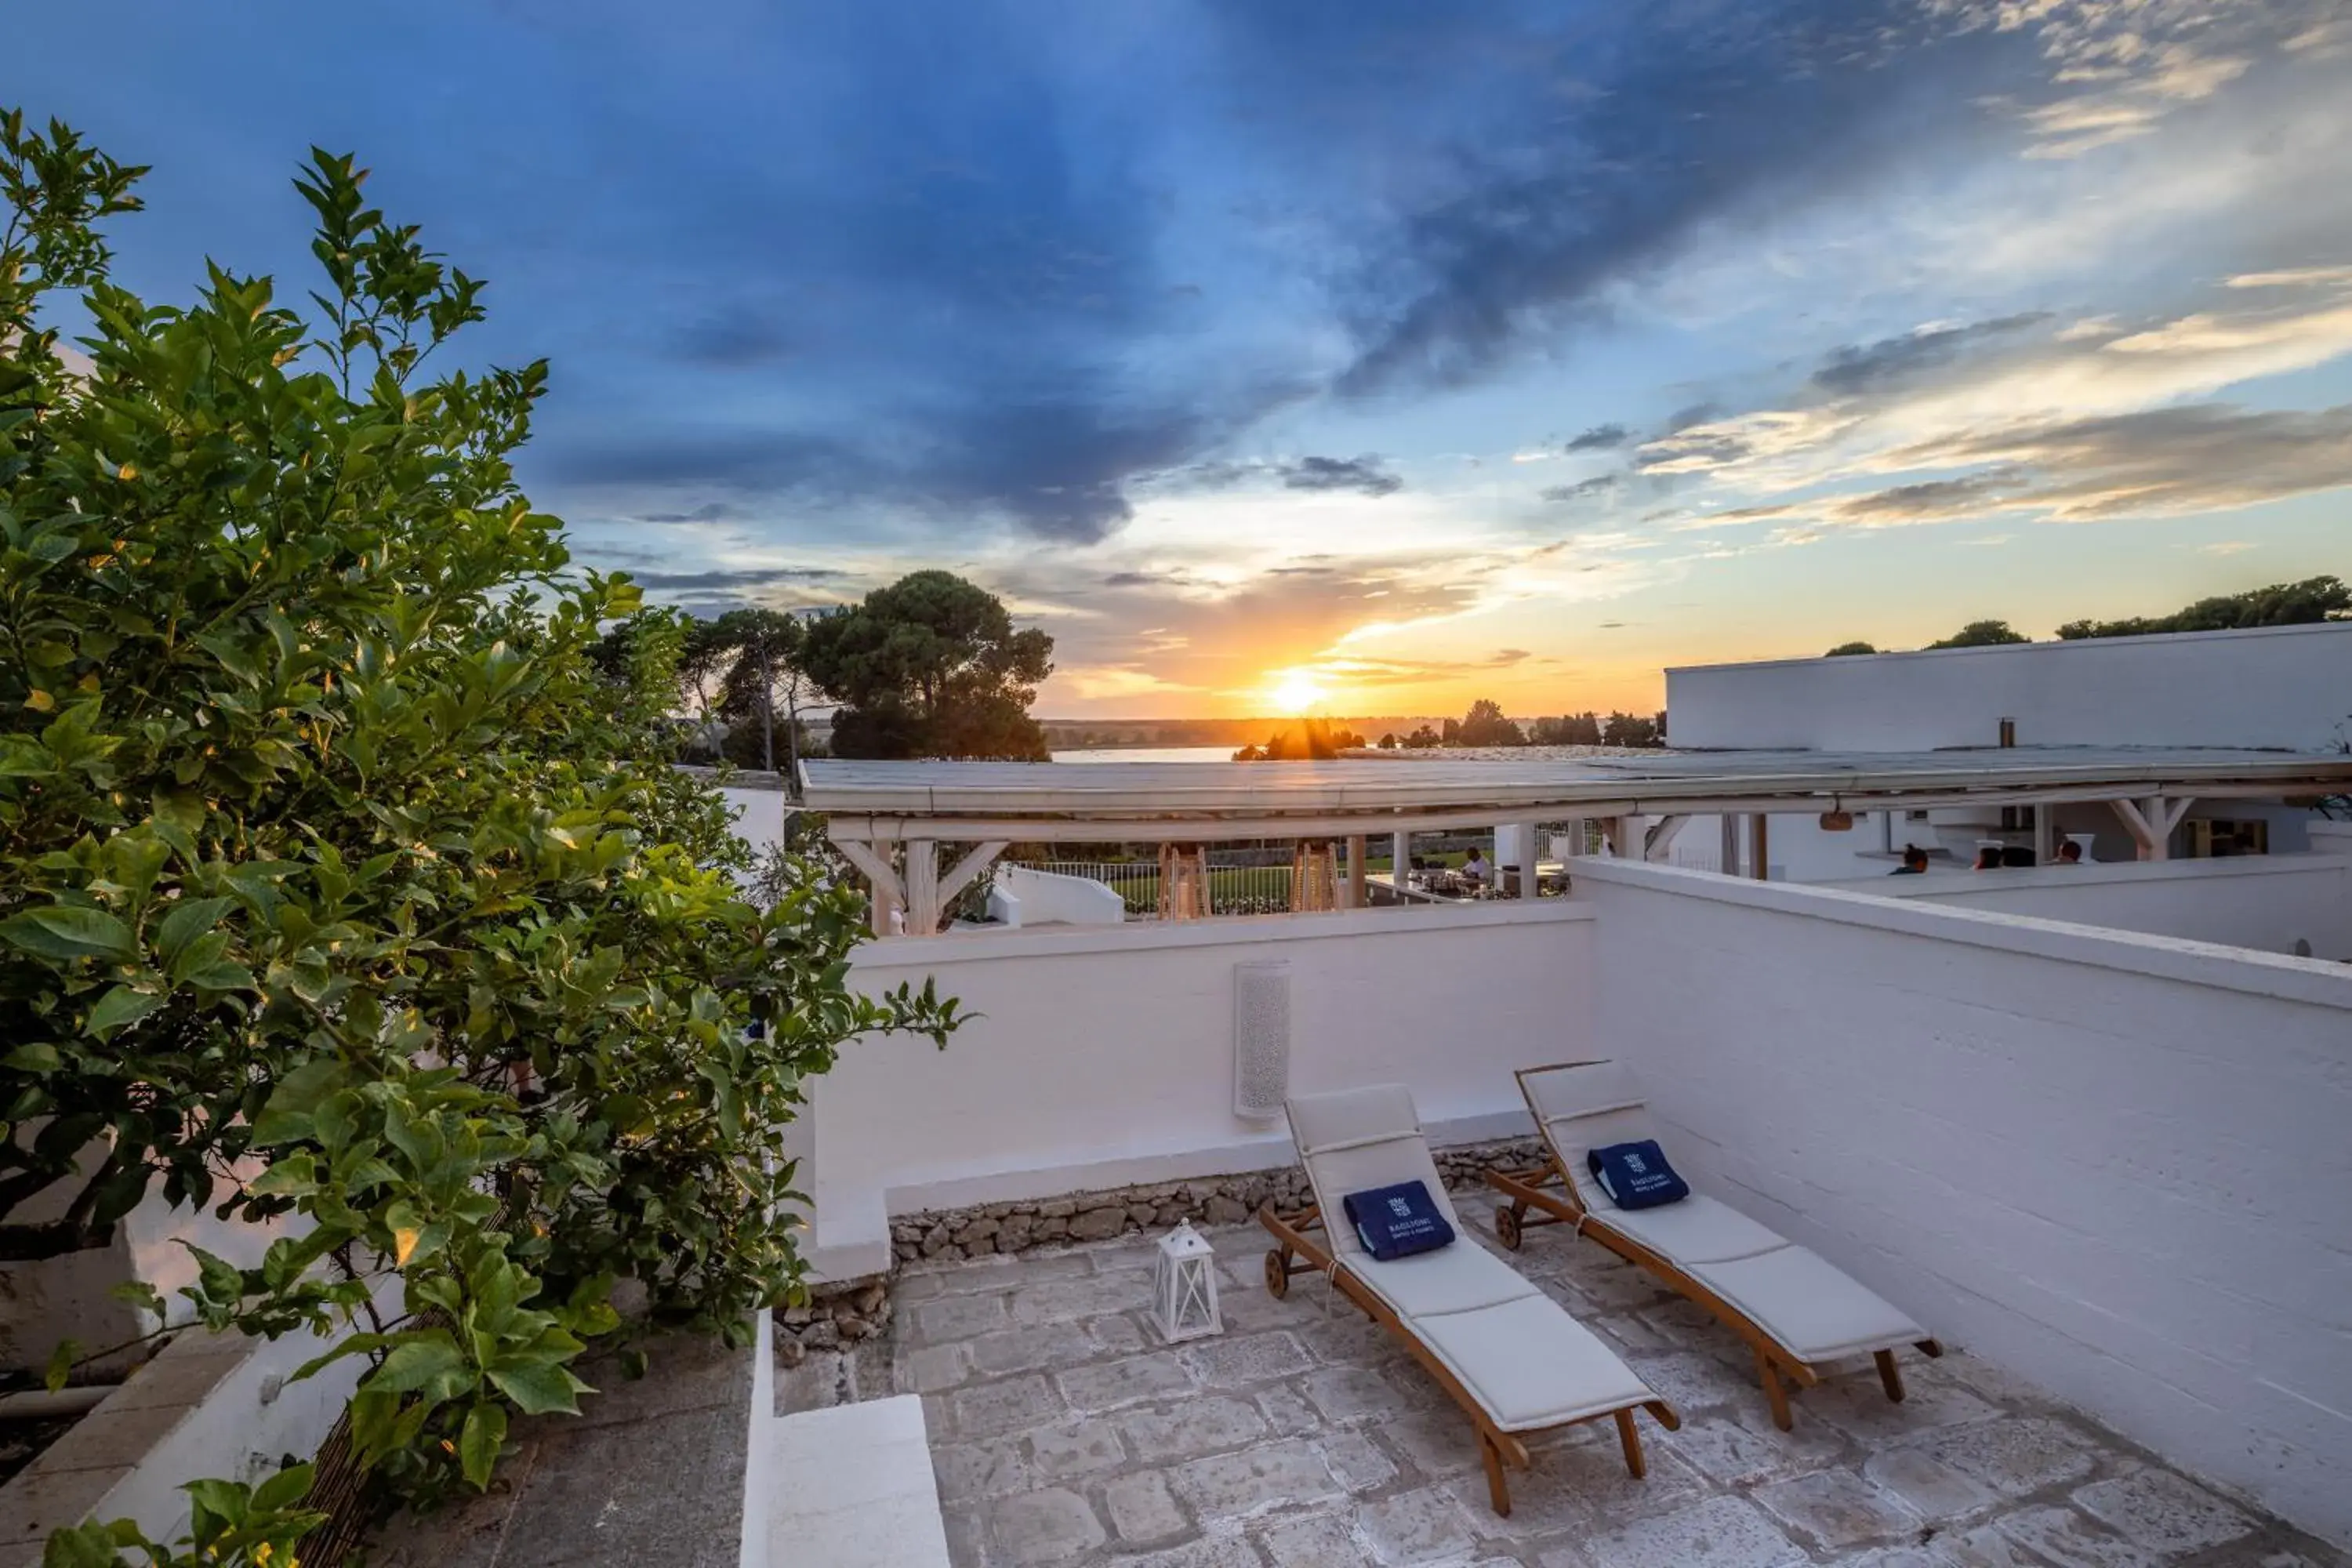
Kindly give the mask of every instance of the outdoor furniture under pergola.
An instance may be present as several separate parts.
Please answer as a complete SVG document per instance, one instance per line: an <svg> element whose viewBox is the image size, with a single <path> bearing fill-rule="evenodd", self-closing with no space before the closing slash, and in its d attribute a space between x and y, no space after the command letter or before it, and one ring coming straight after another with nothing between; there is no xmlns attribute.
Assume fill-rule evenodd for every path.
<svg viewBox="0 0 2352 1568"><path fill-rule="evenodd" d="M1856 812L2100 804L2110 806L2145 859L2160 859L2193 802L2221 798L2292 799L2352 792L2352 755L2178 748L2008 747L1913 752L1632 752L1608 755L1468 761L1346 759L1328 762L1042 763L822 759L801 763L805 809L826 815L828 837L869 881L877 935L892 934L891 910L903 910L906 935L934 934L951 900L1013 843L1139 842L1179 846L1264 839L1346 844L1342 903L1364 906L1369 843L1390 837L1392 868L1408 866L1412 834L1517 826L1516 884L1522 898L1539 894L1537 824L1593 822L1615 856L1660 861L1692 817L1719 816L1726 868L1745 861L1752 876L1766 874L1770 816L1796 812L1846 825ZM941 848L969 847L943 871ZM2037 833L2049 837L2050 813L2036 812Z"/></svg>

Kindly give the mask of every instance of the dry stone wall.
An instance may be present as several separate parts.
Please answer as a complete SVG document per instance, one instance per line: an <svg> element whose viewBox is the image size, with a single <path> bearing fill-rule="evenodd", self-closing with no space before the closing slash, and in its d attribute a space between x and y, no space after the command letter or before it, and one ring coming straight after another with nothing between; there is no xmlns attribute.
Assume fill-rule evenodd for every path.
<svg viewBox="0 0 2352 1568"><path fill-rule="evenodd" d="M1283 1169L902 1215L892 1222L894 1264L1023 1252L1034 1247L1163 1231L1184 1220L1211 1226L1243 1223L1267 1203L1289 1211L1311 1201L1303 1168ZM777 1354L785 1366L797 1365L808 1352L841 1348L880 1333L889 1321L887 1276L819 1288L806 1305L778 1313ZM1483 1189L1487 1169L1527 1169L1545 1158L1539 1140L1526 1138L1434 1150L1441 1178L1449 1190Z"/></svg>

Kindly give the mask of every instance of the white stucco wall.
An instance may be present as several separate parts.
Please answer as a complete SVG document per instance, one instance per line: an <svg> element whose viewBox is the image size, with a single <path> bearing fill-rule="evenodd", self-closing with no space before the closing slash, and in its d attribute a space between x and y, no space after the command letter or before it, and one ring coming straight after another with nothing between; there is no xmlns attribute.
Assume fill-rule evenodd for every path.
<svg viewBox="0 0 2352 1568"><path fill-rule="evenodd" d="M2018 743L2319 748L2345 740L2352 719L2352 622L2314 626L1673 668L1666 671L1671 732L1676 746L1708 748L1804 748L1829 751L1903 751L1996 743L2000 718L2016 719Z"/></svg>
<svg viewBox="0 0 2352 1568"><path fill-rule="evenodd" d="M2352 857L2307 854L2007 869L1980 873L1958 869L1841 884L1850 890L1937 903L1968 910L2018 914L2287 954L2302 938L2318 959L2352 960Z"/></svg>
<svg viewBox="0 0 2352 1568"><path fill-rule="evenodd" d="M736 833L758 854L763 854L782 839L783 811L790 798L780 789L721 786L719 791L734 815Z"/></svg>
<svg viewBox="0 0 2352 1568"><path fill-rule="evenodd" d="M1573 900L1593 910L1599 1036L1643 1076L1676 1160L1801 1242L1812 1246L1958 1343L2009 1365L2182 1465L2244 1490L2307 1530L2352 1542L2352 1356L2345 1352L2352 1261L2352 968L1820 888L1759 884L1656 867L1601 862L1581 868Z"/></svg>
<svg viewBox="0 0 2352 1568"><path fill-rule="evenodd" d="M1234 1114L1234 968L1277 960L1290 964L1290 1087L1299 1092L1388 1080L1409 1085L1433 1135L1449 1142L1527 1129L1511 1069L1587 1048L1590 914L1564 899L1535 902L1127 925L1111 931L955 935L872 943L859 952L853 979L869 991L929 977L979 1016L940 1050L926 1039L875 1039L854 1044L815 1087L813 1129L818 1265L838 1278L887 1245L884 1215L1286 1165L1294 1157L1283 1121L1245 1121Z"/></svg>

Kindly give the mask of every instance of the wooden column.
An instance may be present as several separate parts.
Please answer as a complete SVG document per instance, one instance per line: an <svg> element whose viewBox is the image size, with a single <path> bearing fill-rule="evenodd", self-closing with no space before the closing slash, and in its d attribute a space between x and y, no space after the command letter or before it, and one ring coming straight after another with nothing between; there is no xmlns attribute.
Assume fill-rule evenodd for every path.
<svg viewBox="0 0 2352 1568"><path fill-rule="evenodd" d="M1348 837L1346 842L1348 861L1347 908L1360 910L1369 906L1367 852L1368 837L1360 834Z"/></svg>
<svg viewBox="0 0 2352 1568"><path fill-rule="evenodd" d="M1740 874L1740 850L1739 820L1737 816L1727 812L1718 816L1720 838L1719 868L1721 874L1733 877Z"/></svg>
<svg viewBox="0 0 2352 1568"><path fill-rule="evenodd" d="M2169 838L2184 818L2193 801L2188 797L2171 801L2159 795L2138 801L2118 798L2109 803L2134 839L2138 859L2146 861L2164 860L2169 858Z"/></svg>
<svg viewBox="0 0 2352 1568"><path fill-rule="evenodd" d="M2033 815L2033 847L2037 867L2052 864L2056 859L2055 806L2046 802L2036 804L2030 808Z"/></svg>
<svg viewBox="0 0 2352 1568"><path fill-rule="evenodd" d="M1524 900L1539 898L1538 831L1536 823L1530 822L1518 826L1519 850L1517 870L1519 885L1518 897Z"/></svg>
<svg viewBox="0 0 2352 1568"><path fill-rule="evenodd" d="M1411 858L1410 850L1412 835L1409 832L1397 832L1391 835L1391 879L1395 896L1395 902L1402 905L1408 901L1405 895Z"/></svg>
<svg viewBox="0 0 2352 1568"><path fill-rule="evenodd" d="M904 875L907 910L905 933L911 936L929 936L938 932L940 917L940 877L936 841L917 837L907 841Z"/></svg>
<svg viewBox="0 0 2352 1568"><path fill-rule="evenodd" d="M1748 874L1753 879L1769 880L1769 814L1756 813L1748 816L1749 857Z"/></svg>

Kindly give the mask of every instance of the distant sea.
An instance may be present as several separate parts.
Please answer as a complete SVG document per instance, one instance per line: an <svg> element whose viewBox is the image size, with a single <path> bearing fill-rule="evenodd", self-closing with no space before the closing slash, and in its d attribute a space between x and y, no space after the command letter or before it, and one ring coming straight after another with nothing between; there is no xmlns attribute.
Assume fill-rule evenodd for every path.
<svg viewBox="0 0 2352 1568"><path fill-rule="evenodd" d="M1183 763L1230 762L1237 745L1148 748L1114 748L1055 751L1051 753L1052 760L1058 763Z"/></svg>

